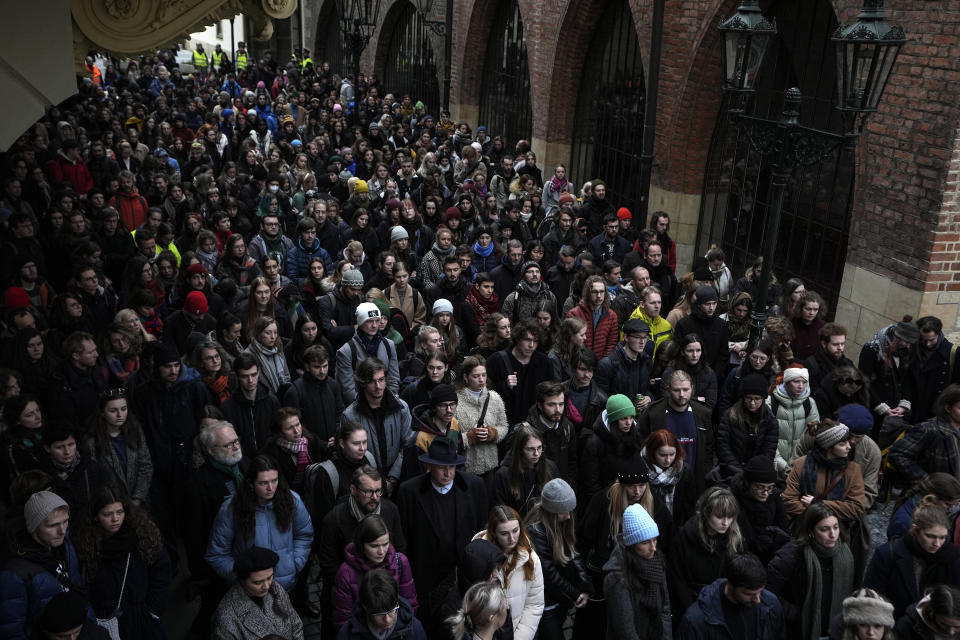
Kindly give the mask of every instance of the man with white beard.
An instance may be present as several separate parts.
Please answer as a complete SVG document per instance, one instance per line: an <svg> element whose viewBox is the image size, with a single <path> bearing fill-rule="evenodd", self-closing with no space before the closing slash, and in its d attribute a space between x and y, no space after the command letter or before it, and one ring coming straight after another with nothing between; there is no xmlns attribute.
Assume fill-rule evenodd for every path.
<svg viewBox="0 0 960 640"><path fill-rule="evenodd" d="M186 508L184 520L184 543L191 576L191 591L196 590L201 599L200 609L194 623L194 629L204 637L210 637L207 627L218 603L229 586L216 575L204 559L210 533L215 518L225 498L234 493L237 485L242 479L247 463L243 456L238 436L232 424L222 420L204 427L198 437L200 447L205 457L203 464L192 472L189 484L190 490L185 494Z"/></svg>

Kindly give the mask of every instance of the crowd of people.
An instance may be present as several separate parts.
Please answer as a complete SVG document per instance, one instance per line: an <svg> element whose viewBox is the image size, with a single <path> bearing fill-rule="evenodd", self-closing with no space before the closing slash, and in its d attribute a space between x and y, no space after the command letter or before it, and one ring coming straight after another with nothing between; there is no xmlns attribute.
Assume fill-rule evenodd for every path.
<svg viewBox="0 0 960 640"><path fill-rule="evenodd" d="M575 186L561 164L545 175L527 140L507 141L361 75L341 77L308 59L254 60L241 45L235 64L197 49L193 74L180 71L173 52L98 67L90 57L76 96L50 110L2 155L2 272L0 492L5 510L0 578L0 639L165 638L169 594L176 579L197 607L193 637L229 640L300 639L311 624L322 638L641 639L937 640L960 634L960 444L960 381L955 351L937 317L909 318L880 329L854 362L845 355L847 329L829 321L825 299L794 277L757 296L765 266L760 258L736 278L717 247L679 273L668 211L640 220L614 202L601 178ZM870 539L866 511L895 500L886 543ZM768 300L762 335L751 319L757 297Z"/></svg>

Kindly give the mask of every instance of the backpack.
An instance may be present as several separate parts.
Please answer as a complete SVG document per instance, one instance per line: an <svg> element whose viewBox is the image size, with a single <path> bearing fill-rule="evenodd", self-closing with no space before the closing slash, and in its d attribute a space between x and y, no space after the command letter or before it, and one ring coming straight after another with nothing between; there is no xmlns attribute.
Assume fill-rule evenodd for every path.
<svg viewBox="0 0 960 640"><path fill-rule="evenodd" d="M777 399L776 395L772 394L770 396L770 407L774 417L776 418L778 409L780 404L779 400ZM805 417L809 416L811 407L811 398L808 396L803 402L803 406Z"/></svg>
<svg viewBox="0 0 960 640"><path fill-rule="evenodd" d="M359 359L356 348L353 342L353 337L346 344L349 346L351 355L351 371L356 371L357 366ZM398 358L396 347L392 340L383 336L382 341L387 345L388 357L396 359Z"/></svg>
<svg viewBox="0 0 960 640"><path fill-rule="evenodd" d="M340 477L334 462L328 459L321 462L314 462L307 466L304 472L304 482L301 498L316 526L319 524L325 514L316 514L316 504L318 497L317 489L321 472L329 477L335 499L339 491L340 485ZM365 461L371 466L376 468L377 464L371 452L368 449L365 453Z"/></svg>

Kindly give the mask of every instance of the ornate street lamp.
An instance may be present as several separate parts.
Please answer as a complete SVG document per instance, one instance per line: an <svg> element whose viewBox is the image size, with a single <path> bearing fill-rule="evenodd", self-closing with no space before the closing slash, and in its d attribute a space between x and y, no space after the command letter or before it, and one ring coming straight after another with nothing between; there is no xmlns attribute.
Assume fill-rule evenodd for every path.
<svg viewBox="0 0 960 640"><path fill-rule="evenodd" d="M757 0L745 0L736 13L720 23L718 28L723 36L722 61L724 76L723 90L730 96L733 112L742 112L749 97L753 94L756 77L763 59L777 31L775 20L769 20L762 15Z"/></svg>
<svg viewBox="0 0 960 640"><path fill-rule="evenodd" d="M841 135L799 125L800 90L792 87L787 93L780 119L774 120L744 114L745 106L755 91L755 80L766 52L776 33L775 22L763 18L757 0L745 0L736 14L719 25L723 38L723 89L728 98L729 115L744 131L752 148L762 156L772 170L771 195L772 206L764 230L764 263L752 317L751 338L760 337L764 330L767 314L767 301L786 186L795 168L819 163L841 145L852 148L867 116L876 110L893 66L905 41L903 30L886 23L881 0L866 0L855 24L838 30L832 39L836 48L838 71L838 109L845 118L844 131Z"/></svg>
<svg viewBox="0 0 960 640"><path fill-rule="evenodd" d="M359 61L363 50L371 38L377 26L379 17L381 0L337 0L338 17L341 32L348 40L349 47L353 53L353 67L355 72L359 70Z"/></svg>
<svg viewBox="0 0 960 640"><path fill-rule="evenodd" d="M425 25L439 37L445 37L447 32L447 24L446 20L431 20L429 17L434 4L434 0L413 0L415 6L418 12L422 16Z"/></svg>
<svg viewBox="0 0 960 640"><path fill-rule="evenodd" d="M855 23L846 27L840 27L832 38L836 49L837 71L837 109L854 120L858 117L876 110L894 64L906 40L903 29L886 22L883 10L883 0L865 0L863 9Z"/></svg>

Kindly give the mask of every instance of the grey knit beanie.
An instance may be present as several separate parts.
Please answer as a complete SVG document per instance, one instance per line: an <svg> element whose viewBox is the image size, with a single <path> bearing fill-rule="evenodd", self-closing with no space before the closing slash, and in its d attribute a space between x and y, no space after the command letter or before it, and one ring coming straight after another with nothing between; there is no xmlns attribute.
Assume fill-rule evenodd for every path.
<svg viewBox="0 0 960 640"><path fill-rule="evenodd" d="M559 478L555 478L545 484L541 494L541 507L546 511L555 514L564 514L573 512L576 508L577 504L577 500L575 492L567 482Z"/></svg>
<svg viewBox="0 0 960 640"><path fill-rule="evenodd" d="M27 531L33 533L48 516L56 510L62 508L69 508L67 503L59 496L52 492L48 491L40 491L32 495L27 501L23 509L24 518Z"/></svg>

